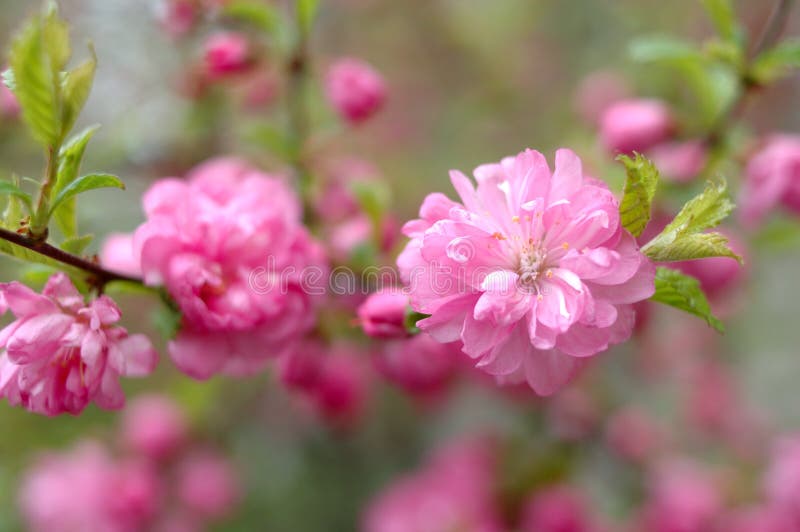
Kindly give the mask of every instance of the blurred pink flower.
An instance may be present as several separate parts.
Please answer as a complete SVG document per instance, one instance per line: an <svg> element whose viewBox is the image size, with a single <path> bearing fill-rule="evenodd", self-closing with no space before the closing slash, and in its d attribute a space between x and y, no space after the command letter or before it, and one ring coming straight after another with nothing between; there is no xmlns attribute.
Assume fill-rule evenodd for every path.
<svg viewBox="0 0 800 532"><path fill-rule="evenodd" d="M644 508L642 516L643 532L706 532L713 529L713 523L721 510L721 498L712 476L691 462L680 460L667 460L657 465L649 480L649 498Z"/></svg>
<svg viewBox="0 0 800 532"><path fill-rule="evenodd" d="M523 515L519 532L592 532L600 530L595 517L590 514L587 502L581 494L569 486L552 486L539 491L535 492L523 510Z"/></svg>
<svg viewBox="0 0 800 532"><path fill-rule="evenodd" d="M111 233L106 238L103 244L99 255L101 264L105 267L116 272L136 276L141 275L141 263L140 258L134 255L133 235L128 233Z"/></svg>
<svg viewBox="0 0 800 532"><path fill-rule="evenodd" d="M630 93L630 89L625 79L618 73L611 71L598 71L589 74L579 82L575 97L575 106L582 119L591 124L596 124L606 109L613 104L628 97Z"/></svg>
<svg viewBox="0 0 800 532"><path fill-rule="evenodd" d="M464 441L449 445L442 449L420 470L399 478L371 501L364 514L362 528L364 532L425 532L442 531L499 532L503 529L493 503L491 487L494 483L492 452L484 441Z"/></svg>
<svg viewBox="0 0 800 532"><path fill-rule="evenodd" d="M197 0L162 0L158 6L157 17L164 30L173 38L178 38L186 34L193 28L199 17L200 6L198 4Z"/></svg>
<svg viewBox="0 0 800 532"><path fill-rule="evenodd" d="M157 355L145 335L129 335L123 327L113 325L120 319L120 311L110 298L102 295L87 305L83 297L64 273L56 273L48 281L41 295L17 282L0 284L3 310L10 309L17 319L0 331L0 345L4 349L0 357L0 396L5 398L13 405L21 405L33 412L48 415L64 413L79 414L92 400L103 409L118 409L124 405L124 395L119 383L120 376L143 376L152 372L157 362Z"/></svg>
<svg viewBox="0 0 800 532"><path fill-rule="evenodd" d="M364 61L353 58L343 58L338 60L329 67L325 77L325 89L328 100L344 120L351 124L358 124L364 122L373 115L383 106L386 99L386 89L384 81L380 74Z"/></svg>
<svg viewBox="0 0 800 532"><path fill-rule="evenodd" d="M668 139L673 129L673 121L668 107L662 101L649 99L630 99L616 102L605 110L600 120L600 135L604 147L613 154L620 153L642 152Z"/></svg>
<svg viewBox="0 0 800 532"><path fill-rule="evenodd" d="M782 508L772 505L765 505L740 509L730 512L722 518L717 529L721 532L797 532L800 527Z"/></svg>
<svg viewBox="0 0 800 532"><path fill-rule="evenodd" d="M784 206L796 214L800 213L800 135L781 134L769 137L766 141L764 147L751 158L746 168L745 177L739 196L740 214L743 223L753 227L759 223L772 211L780 206Z"/></svg>
<svg viewBox="0 0 800 532"><path fill-rule="evenodd" d="M204 520L211 519L219 519L229 514L234 508L240 497L240 490L239 481L233 467L224 456L210 451L194 451L183 459L178 467L177 478L177 495L179 500L191 514Z"/></svg>
<svg viewBox="0 0 800 532"><path fill-rule="evenodd" d="M368 161L354 157L339 157L327 162L319 171L322 180L320 190L314 201L315 211L320 218L329 223L336 223L362 214L356 195L355 186L372 186L380 176L380 172L373 164Z"/></svg>
<svg viewBox="0 0 800 532"><path fill-rule="evenodd" d="M19 103L15 95L0 81L0 117L13 119L17 117L20 111Z"/></svg>
<svg viewBox="0 0 800 532"><path fill-rule="evenodd" d="M657 423L647 412L636 407L626 407L614 413L608 421L605 435L607 443L612 450L625 459L637 462L641 462L651 458L663 443L665 435Z"/></svg>
<svg viewBox="0 0 800 532"><path fill-rule="evenodd" d="M436 192L427 197L420 210L421 219L408 222L402 230L411 240L397 260L404 281L410 288L413 309L432 316L417 323L441 342L463 341L463 349L484 371L497 376L518 375L540 395L550 395L572 378L586 359L630 337L635 320L631 304L653 295L655 267L639 250L635 240L619 223L618 201L603 183L583 176L580 158L567 149L556 153L556 168L552 174L542 154L529 150L498 163L476 168L477 190L463 173L451 171L451 179L464 204L457 203Z"/></svg>
<svg viewBox="0 0 800 532"><path fill-rule="evenodd" d="M386 342L376 359L377 368L386 379L413 394L432 394L441 391L458 370L460 355L458 346L454 344L442 344L423 333L410 338Z"/></svg>
<svg viewBox="0 0 800 532"><path fill-rule="evenodd" d="M155 394L137 396L130 404L123 415L120 432L123 443L127 448L155 460L161 460L175 454L186 441L188 432L187 421L181 409L169 397Z"/></svg>
<svg viewBox="0 0 800 532"><path fill-rule="evenodd" d="M769 502L776 508L793 521L795 527L800 531L800 435L793 434L779 438L774 444L770 463L764 475L764 491Z"/></svg>
<svg viewBox="0 0 800 532"><path fill-rule="evenodd" d="M246 37L242 34L233 32L216 33L208 38L205 44L204 59L207 73L213 78L219 78L245 71L251 66L250 47Z"/></svg>
<svg viewBox="0 0 800 532"><path fill-rule="evenodd" d="M408 296L398 289L386 288L369 295L365 302L360 305L357 311L359 323L366 335L376 338L396 338L408 336L405 324L406 310L408 306Z"/></svg>
<svg viewBox="0 0 800 532"><path fill-rule="evenodd" d="M160 499L160 485L152 470L141 464L127 463L121 466L114 463L105 450L98 444L86 441L69 452L42 456L24 476L19 493L19 504L24 520L32 532L68 532L98 530L105 532L130 532L147 529L147 525L157 510Z"/></svg>
<svg viewBox="0 0 800 532"><path fill-rule="evenodd" d="M707 149L704 143L698 140L691 140L687 141L676 141L661 143L647 150L647 155L657 167L662 177L669 181L681 183L688 182L697 177L703 169L707 160Z"/></svg>
<svg viewBox="0 0 800 532"><path fill-rule="evenodd" d="M280 179L263 173L236 159L215 159L196 168L183 180L173 178L161 180L152 186L143 198L147 221L134 233L135 254L141 257L145 281L152 285L163 283L182 311L182 329L169 345L169 352L178 367L192 377L203 379L217 373L244 375L260 370L268 359L278 356L315 323L315 306L324 294L327 266L323 251L302 225L299 202L293 191Z"/></svg>
<svg viewBox="0 0 800 532"><path fill-rule="evenodd" d="M366 412L371 391L373 377L366 363L366 355L358 351L355 347L344 344L332 346L321 360L319 375L308 396L317 412L321 417L334 426L347 429L360 421Z"/></svg>

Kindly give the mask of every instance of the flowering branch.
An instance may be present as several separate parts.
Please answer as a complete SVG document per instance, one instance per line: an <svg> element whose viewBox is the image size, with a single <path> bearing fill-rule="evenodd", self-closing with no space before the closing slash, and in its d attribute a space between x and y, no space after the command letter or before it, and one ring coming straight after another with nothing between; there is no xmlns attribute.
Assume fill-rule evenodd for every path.
<svg viewBox="0 0 800 532"><path fill-rule="evenodd" d="M106 269L94 262L87 260L32 237L5 229L0 227L0 238L7 241L64 264L83 271L89 274L91 284L101 290L108 283L114 281L122 281L144 286L142 279L114 272Z"/></svg>

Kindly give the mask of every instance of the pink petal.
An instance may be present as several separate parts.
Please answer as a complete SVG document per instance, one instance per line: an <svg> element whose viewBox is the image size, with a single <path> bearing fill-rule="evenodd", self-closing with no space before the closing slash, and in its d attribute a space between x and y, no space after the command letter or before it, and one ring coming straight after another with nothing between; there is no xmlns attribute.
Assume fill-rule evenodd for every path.
<svg viewBox="0 0 800 532"><path fill-rule="evenodd" d="M9 339L6 345L7 354L10 360L16 364L27 364L54 355L54 351L59 347L62 338L74 321L72 317L62 314L44 314L29 318L20 324Z"/></svg>

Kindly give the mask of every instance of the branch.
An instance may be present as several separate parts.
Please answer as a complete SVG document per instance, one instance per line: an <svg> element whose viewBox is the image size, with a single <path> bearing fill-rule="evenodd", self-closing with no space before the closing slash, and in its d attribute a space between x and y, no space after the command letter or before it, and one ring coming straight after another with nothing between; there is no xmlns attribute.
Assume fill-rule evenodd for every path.
<svg viewBox="0 0 800 532"><path fill-rule="evenodd" d="M142 279L118 273L105 269L98 264L69 253L45 242L39 242L33 238L0 227L0 238L54 260L81 270L89 274L91 284L95 286L100 290L108 283L114 281L123 281L144 286Z"/></svg>

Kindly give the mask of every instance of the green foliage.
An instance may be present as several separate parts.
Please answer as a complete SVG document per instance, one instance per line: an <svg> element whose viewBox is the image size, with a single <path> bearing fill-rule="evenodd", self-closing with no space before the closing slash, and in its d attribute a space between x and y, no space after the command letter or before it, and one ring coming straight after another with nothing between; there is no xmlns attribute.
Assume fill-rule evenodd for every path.
<svg viewBox="0 0 800 532"><path fill-rule="evenodd" d="M243 21L249 23L266 32L270 32L274 30L278 22L278 15L275 9L272 5L256 0L236 0L225 5L222 14L227 17Z"/></svg>
<svg viewBox="0 0 800 532"><path fill-rule="evenodd" d="M87 247L93 241L94 235L89 234L78 237L70 238L63 241L60 245L61 249L75 255L82 255Z"/></svg>
<svg viewBox="0 0 800 532"><path fill-rule="evenodd" d="M727 245L727 238L718 233L708 233L704 231L717 225L732 212L734 206L728 195L727 184L724 179L708 182L704 192L687 202L670 224L657 236L643 247L642 251L654 261L678 261L717 256L726 256L742 261Z"/></svg>
<svg viewBox="0 0 800 532"><path fill-rule="evenodd" d="M630 43L628 51L630 57L635 61L644 63L655 62L669 62L691 60L699 60L703 57L699 48L694 44L690 42L672 37L657 35L652 36L646 36L635 39Z"/></svg>
<svg viewBox="0 0 800 532"><path fill-rule="evenodd" d="M633 236L639 236L645 228L651 218L651 207L659 179L659 172L649 159L637 153L633 159L625 155L621 155L616 159L624 164L626 171L626 181L624 187L622 200L619 207L621 223Z"/></svg>
<svg viewBox="0 0 800 532"><path fill-rule="evenodd" d="M384 214L388 206L390 195L389 191L384 182L377 181L375 182L354 182L350 185L353 192L361 209L369 218L372 226L374 242L378 242L380 239L381 228Z"/></svg>
<svg viewBox="0 0 800 532"><path fill-rule="evenodd" d="M65 187L74 182L78 175L87 144L99 127L95 125L85 129L71 138L67 143L62 146L59 156L59 163L56 183L51 192L51 203ZM77 236L76 198L73 197L62 201L60 205L53 209L53 218L57 226L66 237L71 238Z"/></svg>
<svg viewBox="0 0 800 532"><path fill-rule="evenodd" d="M177 334L181 326L182 316L180 312L171 306L166 304L161 306L153 313L152 317L154 326L159 332L165 340L172 340Z"/></svg>
<svg viewBox="0 0 800 532"><path fill-rule="evenodd" d="M63 188L56 196L52 204L51 211L57 209L62 202L71 198L81 193L91 190L102 188L117 188L124 189L125 187L122 181L116 176L109 174L89 174L80 177Z"/></svg>
<svg viewBox="0 0 800 532"><path fill-rule="evenodd" d="M30 195L20 189L18 185L8 181L0 180L0 195L5 195L12 196L22 201L22 202L27 208L29 213L32 209L32 199Z"/></svg>
<svg viewBox="0 0 800 532"><path fill-rule="evenodd" d="M300 30L304 33L308 33L312 27L319 5L319 0L296 0L296 4L298 23Z"/></svg>
<svg viewBox="0 0 800 532"><path fill-rule="evenodd" d="M724 327L721 321L713 315L706 297L701 288L698 280L675 270L659 266L656 273L655 284L656 291L651 300L671 306L702 318L712 327L719 332L724 332Z"/></svg>
<svg viewBox="0 0 800 532"><path fill-rule="evenodd" d="M420 333L420 329L417 327L417 323L423 319L429 317L429 315L421 313L415 311L409 306L406 310L404 322L405 329L409 334L414 335Z"/></svg>
<svg viewBox="0 0 800 532"><path fill-rule="evenodd" d="M772 82L791 73L793 69L800 68L800 39L791 39L783 42L771 49L766 51L756 58L751 66L750 75L757 83L763 84Z"/></svg>
<svg viewBox="0 0 800 532"><path fill-rule="evenodd" d="M701 0L702 5L704 6L717 32L723 40L734 41L741 44L743 37L743 33L737 22L736 17L731 0Z"/></svg>
<svg viewBox="0 0 800 532"><path fill-rule="evenodd" d="M275 127L266 124L254 127L250 132L248 136L251 141L264 147L277 157L284 161L293 161L297 156L298 148L294 142L287 137L286 133Z"/></svg>
<svg viewBox="0 0 800 532"><path fill-rule="evenodd" d="M63 89L62 132L65 136L71 130L79 114L82 110L89 95L93 82L97 64L96 54L93 47L90 45L91 58L87 60L72 70L64 74L62 83Z"/></svg>

